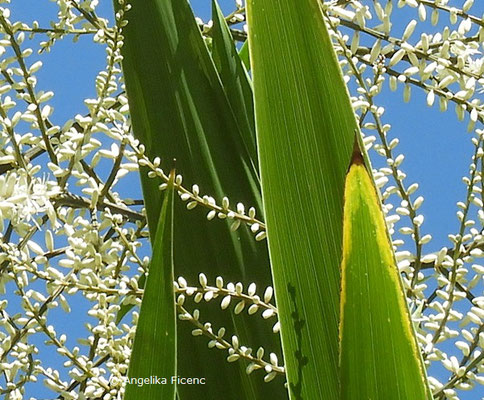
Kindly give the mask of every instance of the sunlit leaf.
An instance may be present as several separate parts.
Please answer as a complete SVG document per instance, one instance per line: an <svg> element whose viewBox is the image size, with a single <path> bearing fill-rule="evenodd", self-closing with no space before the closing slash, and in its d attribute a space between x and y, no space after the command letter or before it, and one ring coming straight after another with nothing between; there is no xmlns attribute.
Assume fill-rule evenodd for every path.
<svg viewBox="0 0 484 400"><path fill-rule="evenodd" d="M356 141L352 162L346 178L344 216L340 325L341 400L375 399L386 400L428 399L432 398L426 379L425 370L422 362L407 306L403 288L393 253L378 195L372 179L364 163Z"/></svg>
<svg viewBox="0 0 484 400"><path fill-rule="evenodd" d="M257 135L264 203L276 298L279 311L286 372L292 399L334 400L339 396L338 373L338 331L340 264L342 245L343 199L344 179L350 157L356 123L349 98L332 45L316 0L248 0L249 41L255 100Z"/></svg>

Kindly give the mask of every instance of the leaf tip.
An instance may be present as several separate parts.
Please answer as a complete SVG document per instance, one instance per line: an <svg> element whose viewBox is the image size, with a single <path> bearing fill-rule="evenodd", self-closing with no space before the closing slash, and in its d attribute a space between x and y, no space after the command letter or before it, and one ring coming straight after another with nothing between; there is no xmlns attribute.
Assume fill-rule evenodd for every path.
<svg viewBox="0 0 484 400"><path fill-rule="evenodd" d="M354 143L353 150L351 158L348 169L353 165L362 165L366 167L364 159L362 150L359 143L358 136L359 134L357 129L355 129Z"/></svg>

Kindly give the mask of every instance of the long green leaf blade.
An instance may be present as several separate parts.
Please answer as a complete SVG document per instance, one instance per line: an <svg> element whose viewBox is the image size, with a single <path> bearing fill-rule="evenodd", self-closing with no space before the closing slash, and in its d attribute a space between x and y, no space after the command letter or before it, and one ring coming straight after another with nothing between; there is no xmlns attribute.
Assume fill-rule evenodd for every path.
<svg viewBox="0 0 484 400"><path fill-rule="evenodd" d="M146 155L151 159L160 157L165 170L176 157L177 172L183 175L183 185L190 189L193 183L199 185L200 193L213 196L219 203L224 196L262 210L259 180L255 160L250 155L244 140L250 133L242 132L243 127L238 124L217 70L204 42L187 0L145 0L131 2L132 9L126 13L127 26L123 28L123 68L134 134L146 147ZM213 281L219 274L228 282L256 282L260 288L271 284L267 248L264 242L256 243L246 226L241 226L237 232L230 232L230 221L207 221L207 210L200 206L189 212L182 201L175 201L175 231L174 242L175 274L183 276L192 284L196 284L199 272L203 272ZM192 328L188 322L182 322L178 331L178 374L187 377L206 377L205 386L185 385L177 387L181 400L198 398L222 399L261 398L273 395L283 400L286 392L279 378L266 384L260 375L247 376L244 362L227 363L225 352L207 348L207 338L191 336ZM237 334L242 344L256 348L261 345L269 351L280 352L280 343L277 335L270 334L271 328L265 320L244 315L232 316L228 311L222 314L214 299L210 304L196 304L201 311L201 319L212 322L214 329L224 326L229 335ZM146 210L152 242L154 238L160 207L159 180L148 178L146 169L141 168L141 177ZM120 10L117 0L115 9Z"/></svg>
<svg viewBox="0 0 484 400"><path fill-rule="evenodd" d="M168 400L175 399L176 391L176 385L171 382L171 377L176 375L176 314L173 285L174 279L173 252L173 199L174 171L172 171L169 185L166 192L161 211L153 247L153 254L148 277L146 283L129 366L128 378L135 380L126 384L124 400L133 400L142 399L153 400L164 399ZM165 383L146 382L154 377L168 379Z"/></svg>
<svg viewBox="0 0 484 400"><path fill-rule="evenodd" d="M248 75L236 49L228 26L217 2L213 0L212 5L212 18L214 22L212 29L212 56L229 101L239 126L244 127L240 130L245 134L244 140L251 158L257 163L257 156L255 130L255 123L252 86Z"/></svg>
<svg viewBox="0 0 484 400"><path fill-rule="evenodd" d="M380 203L374 183L365 166L359 148L355 145L354 155L346 180L345 193L343 244L340 335L341 383L341 400L357 400L362 399L385 400L432 399L431 393L427 384L425 372L414 333L392 247L387 231Z"/></svg>
<svg viewBox="0 0 484 400"><path fill-rule="evenodd" d="M333 48L321 14L317 0L248 0L249 44L255 99L257 136L263 195L276 298L279 311L285 364L291 399L335 399L339 396L338 377L338 332L340 261L342 246L343 192L345 174L350 157L354 131L356 127L354 115Z"/></svg>

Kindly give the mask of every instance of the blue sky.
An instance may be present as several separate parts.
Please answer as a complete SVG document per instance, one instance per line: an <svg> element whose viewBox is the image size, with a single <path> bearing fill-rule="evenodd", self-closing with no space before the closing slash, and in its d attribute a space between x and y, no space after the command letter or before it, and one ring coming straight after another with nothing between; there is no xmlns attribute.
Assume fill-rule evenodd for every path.
<svg viewBox="0 0 484 400"><path fill-rule="evenodd" d="M471 141L472 135L466 132L467 119L463 122L458 122L453 112L441 113L438 109L438 102L431 108L427 107L424 93L413 88L412 93L412 100L409 104L402 101L403 86L399 86L396 93L386 89L378 99L380 105L386 108L384 122L394 126L389 137L399 137L401 143L397 149L406 156L402 169L407 173L407 185L416 181L420 184L419 194L425 197L425 201L420 210L426 219L421 232L433 234L434 240L425 248L426 252L435 251L444 246L451 247L446 234L457 232L459 224L455 214L457 201L463 200L466 188L460 179L467 174L473 148ZM70 38L65 38L54 46L52 52L42 54L39 58L44 62L44 66L38 74L38 89L54 90L55 96L52 103L55 109L53 119L55 123L62 126L67 119L86 112L82 99L95 97L94 80L97 73L104 67L105 53L102 46L94 44L89 37L81 37L78 44L73 44ZM55 3L47 0L13 0L9 7L12 12L11 19L29 22L38 20L41 26L47 26L49 20L54 18L57 10ZM75 329L82 329L82 322L53 315L58 331L65 330L72 338L74 346ZM197 14L207 21L210 17L210 0L193 0L192 4ZM404 18L394 20L396 29L403 31L408 17L417 18L416 10L406 9ZM111 18L112 9L110 0L100 0L98 14ZM141 198L141 193L138 183L134 180L129 189L133 197ZM484 2L478 0L473 10L474 14L481 15L484 11ZM49 392L36 384L36 396L49 396ZM226 10L231 9L232 1L222 0L220 5ZM472 397L461 396L462 400L474 400L483 395L473 392ZM55 358L56 354L49 349L43 348L47 356ZM79 304L79 313L87 306ZM381 165L381 160L375 159L375 165ZM38 43L41 36L33 40ZM463 2L453 2L457 5ZM31 59L37 58L34 54Z"/></svg>
<svg viewBox="0 0 484 400"><path fill-rule="evenodd" d="M413 87L411 103L403 103L402 98L403 85L394 93L387 90L377 99L387 109L384 120L393 126L390 136L400 137L400 144L398 148L407 157L402 167L410 179L418 180L421 194L426 198L421 209L427 219L423 230L429 229L435 239L429 246L429 251L436 251L447 239L447 233L457 230L458 222L455 217L455 203L463 197L465 188L460 179L467 171L472 151L471 136L466 133L467 122L458 122L452 113L440 113L436 104L431 108L427 107L424 94ZM51 53L43 54L40 59L44 62L44 67L39 73L39 87L55 91L55 119L59 124L78 113L85 113L83 98L94 97L94 84L85 84L93 81L98 71L102 69L105 56L103 48L94 44L90 38L84 37L74 46L68 37L56 44ZM13 19L46 22L56 13L56 5L50 1L28 0L15 0L11 6ZM210 17L210 0L193 0L192 4L197 14L207 21ZM111 1L101 0L98 12L101 16L111 16ZM229 0L222 0L221 5L227 9L233 3ZM408 19L401 18L402 30ZM481 10L484 11L484 5L480 5ZM397 25L399 20L395 19Z"/></svg>

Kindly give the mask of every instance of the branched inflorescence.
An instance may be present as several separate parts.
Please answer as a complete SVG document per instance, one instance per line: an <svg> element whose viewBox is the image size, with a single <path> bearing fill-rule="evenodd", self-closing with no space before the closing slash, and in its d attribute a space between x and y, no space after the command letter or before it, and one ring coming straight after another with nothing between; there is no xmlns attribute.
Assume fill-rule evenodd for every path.
<svg viewBox="0 0 484 400"><path fill-rule="evenodd" d="M243 359L249 362L245 371L249 374L258 369L263 369L266 374L263 381L269 382L278 375L284 375L284 367L278 365L278 356L274 353L270 353L269 362L263 360L264 348L259 347L254 357L251 348L240 345L238 336L233 335L230 341L224 340L225 328L219 328L215 334L210 322L204 323L199 321L200 311L196 309L190 313L186 308L185 301L187 297L193 297L194 303L199 303L203 300L208 302L218 297L222 298L220 305L222 309L227 309L232 300L237 301L233 313L240 314L248 304L247 313L252 316L262 309L262 318L267 319L277 315L277 309L269 303L273 295L273 287L267 287L262 300L256 293L256 283L251 283L247 289L247 293L243 294L243 286L241 282L235 284L229 283L224 287L223 277L217 277L215 286L207 285L207 278L202 272L199 277L200 287L190 287L184 278L180 277L175 284L175 293L179 293L176 302L179 313L179 319L190 322L196 327L192 331L192 336L199 336L203 335L209 338L208 347L228 351L227 361L232 362ZM273 332L278 333L281 325L277 321L273 327Z"/></svg>

